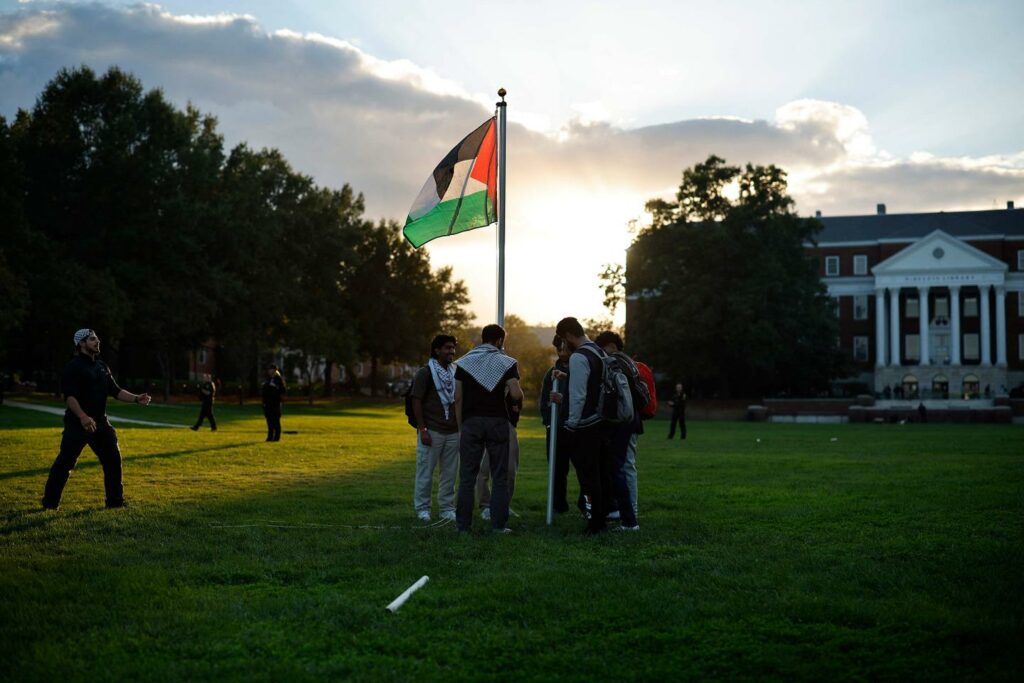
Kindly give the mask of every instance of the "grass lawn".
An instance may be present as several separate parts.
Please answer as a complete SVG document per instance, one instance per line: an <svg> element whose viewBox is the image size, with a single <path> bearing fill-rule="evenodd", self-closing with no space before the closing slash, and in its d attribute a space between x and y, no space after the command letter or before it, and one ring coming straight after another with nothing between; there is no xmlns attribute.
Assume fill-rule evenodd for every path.
<svg viewBox="0 0 1024 683"><path fill-rule="evenodd" d="M667 422L651 422L639 448L641 533L583 538L578 515L561 516L552 529L544 525L546 470L539 419L521 425L522 458L509 536L492 536L478 519L469 538L415 521L411 505L415 438L398 405L350 404L308 408L286 405L283 441L264 444L265 428L257 407L218 406L219 432L120 426L128 510L103 510L102 472L94 455L85 450L58 512L40 512L39 498L60 438L59 417L0 405L0 681L310 680L764 680L1019 680L1024 662L1024 435L1020 426L950 425L784 425L695 422L684 445L666 441ZM116 406L113 415L190 424L197 406ZM395 615L384 606L423 574L431 580Z"/></svg>

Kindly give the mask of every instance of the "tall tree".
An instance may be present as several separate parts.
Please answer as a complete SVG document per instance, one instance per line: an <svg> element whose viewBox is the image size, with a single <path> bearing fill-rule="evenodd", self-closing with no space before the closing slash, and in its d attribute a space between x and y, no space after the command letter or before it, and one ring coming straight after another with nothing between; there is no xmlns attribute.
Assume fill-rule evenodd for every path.
<svg viewBox="0 0 1024 683"><path fill-rule="evenodd" d="M713 155L685 172L674 203L654 199L647 205L653 216L652 225L637 236L628 255L626 290L633 297L628 324L630 345L663 371L709 394L724 396L751 396L780 392L806 394L827 389L829 380L843 374L844 360L836 345L837 329L834 306L817 274L816 265L804 252L804 244L811 242L822 226L816 220L800 218L793 212L784 171L774 166L729 166Z"/></svg>

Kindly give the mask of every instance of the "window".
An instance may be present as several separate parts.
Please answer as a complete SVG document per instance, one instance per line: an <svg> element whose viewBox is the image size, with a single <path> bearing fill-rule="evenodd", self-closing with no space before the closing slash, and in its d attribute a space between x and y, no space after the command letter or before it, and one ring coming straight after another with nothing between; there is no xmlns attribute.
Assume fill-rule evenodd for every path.
<svg viewBox="0 0 1024 683"><path fill-rule="evenodd" d="M919 335L913 334L909 334L905 336L906 353L905 351L905 359L909 361L916 361L920 360L920 342Z"/></svg>
<svg viewBox="0 0 1024 683"><path fill-rule="evenodd" d="M938 375L932 379L932 397L945 399L948 398L949 382L947 377L943 375Z"/></svg>
<svg viewBox="0 0 1024 683"><path fill-rule="evenodd" d="M1018 359L1024 361L1024 334L1018 334Z"/></svg>
<svg viewBox="0 0 1024 683"><path fill-rule="evenodd" d="M935 318L948 319L949 315L949 299L944 297L937 297L935 300L935 307L934 316Z"/></svg>
<svg viewBox="0 0 1024 683"><path fill-rule="evenodd" d="M979 336L977 333L963 334L963 354L964 360L979 360L979 349L980 351Z"/></svg>
<svg viewBox="0 0 1024 683"><path fill-rule="evenodd" d="M853 297L853 320L868 320L868 295L857 295Z"/></svg>
<svg viewBox="0 0 1024 683"><path fill-rule="evenodd" d="M839 275L839 256L825 256L825 272L827 277L835 276Z"/></svg>
<svg viewBox="0 0 1024 683"><path fill-rule="evenodd" d="M963 385L963 395L964 399L977 398L980 394L980 382L977 376L971 375L964 376Z"/></svg>
<svg viewBox="0 0 1024 683"><path fill-rule="evenodd" d="M969 296L964 298L964 308L963 313L964 317L978 317L978 298L975 296Z"/></svg>
<svg viewBox="0 0 1024 683"><path fill-rule="evenodd" d="M853 265L854 275L866 275L868 272L868 260L866 255L859 254L853 256Z"/></svg>
<svg viewBox="0 0 1024 683"><path fill-rule="evenodd" d="M918 394L918 382L916 377L912 375L906 375L901 382L902 398L908 399L917 398Z"/></svg>
<svg viewBox="0 0 1024 683"><path fill-rule="evenodd" d="M1016 293L1017 297L1017 313L1019 318L1024 318L1024 291L1020 291Z"/></svg>
<svg viewBox="0 0 1024 683"><path fill-rule="evenodd" d="M1024 271L1024 250L1017 250L1017 271Z"/></svg>
<svg viewBox="0 0 1024 683"><path fill-rule="evenodd" d="M915 298L909 298L906 300L905 311L905 317L910 318L918 318L920 314L919 311L919 299Z"/></svg>
<svg viewBox="0 0 1024 683"><path fill-rule="evenodd" d="M201 347L197 354L197 365L205 365L207 362L207 351L206 347Z"/></svg>
<svg viewBox="0 0 1024 683"><path fill-rule="evenodd" d="M853 336L853 357L856 362L867 362L869 353L868 340L868 336Z"/></svg>

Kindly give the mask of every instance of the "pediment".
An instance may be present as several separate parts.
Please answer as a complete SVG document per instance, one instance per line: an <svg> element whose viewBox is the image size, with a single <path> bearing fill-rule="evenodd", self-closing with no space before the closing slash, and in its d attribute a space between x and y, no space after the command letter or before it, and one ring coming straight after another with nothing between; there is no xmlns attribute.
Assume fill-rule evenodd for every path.
<svg viewBox="0 0 1024 683"><path fill-rule="evenodd" d="M936 230L872 268L872 273L877 276L887 276L950 273L1004 273L1009 269L1005 263L958 239L941 230Z"/></svg>

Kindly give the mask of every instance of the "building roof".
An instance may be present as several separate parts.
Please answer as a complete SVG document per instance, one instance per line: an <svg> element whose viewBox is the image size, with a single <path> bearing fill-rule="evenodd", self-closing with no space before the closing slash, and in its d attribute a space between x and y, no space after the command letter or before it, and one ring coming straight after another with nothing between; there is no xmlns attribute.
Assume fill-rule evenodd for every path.
<svg viewBox="0 0 1024 683"><path fill-rule="evenodd" d="M937 229L957 237L965 238L987 236L1024 237L1024 210L999 209L995 210L975 211L824 217L817 218L825 227L816 237L818 244L891 240L902 240L911 241L924 237Z"/></svg>

